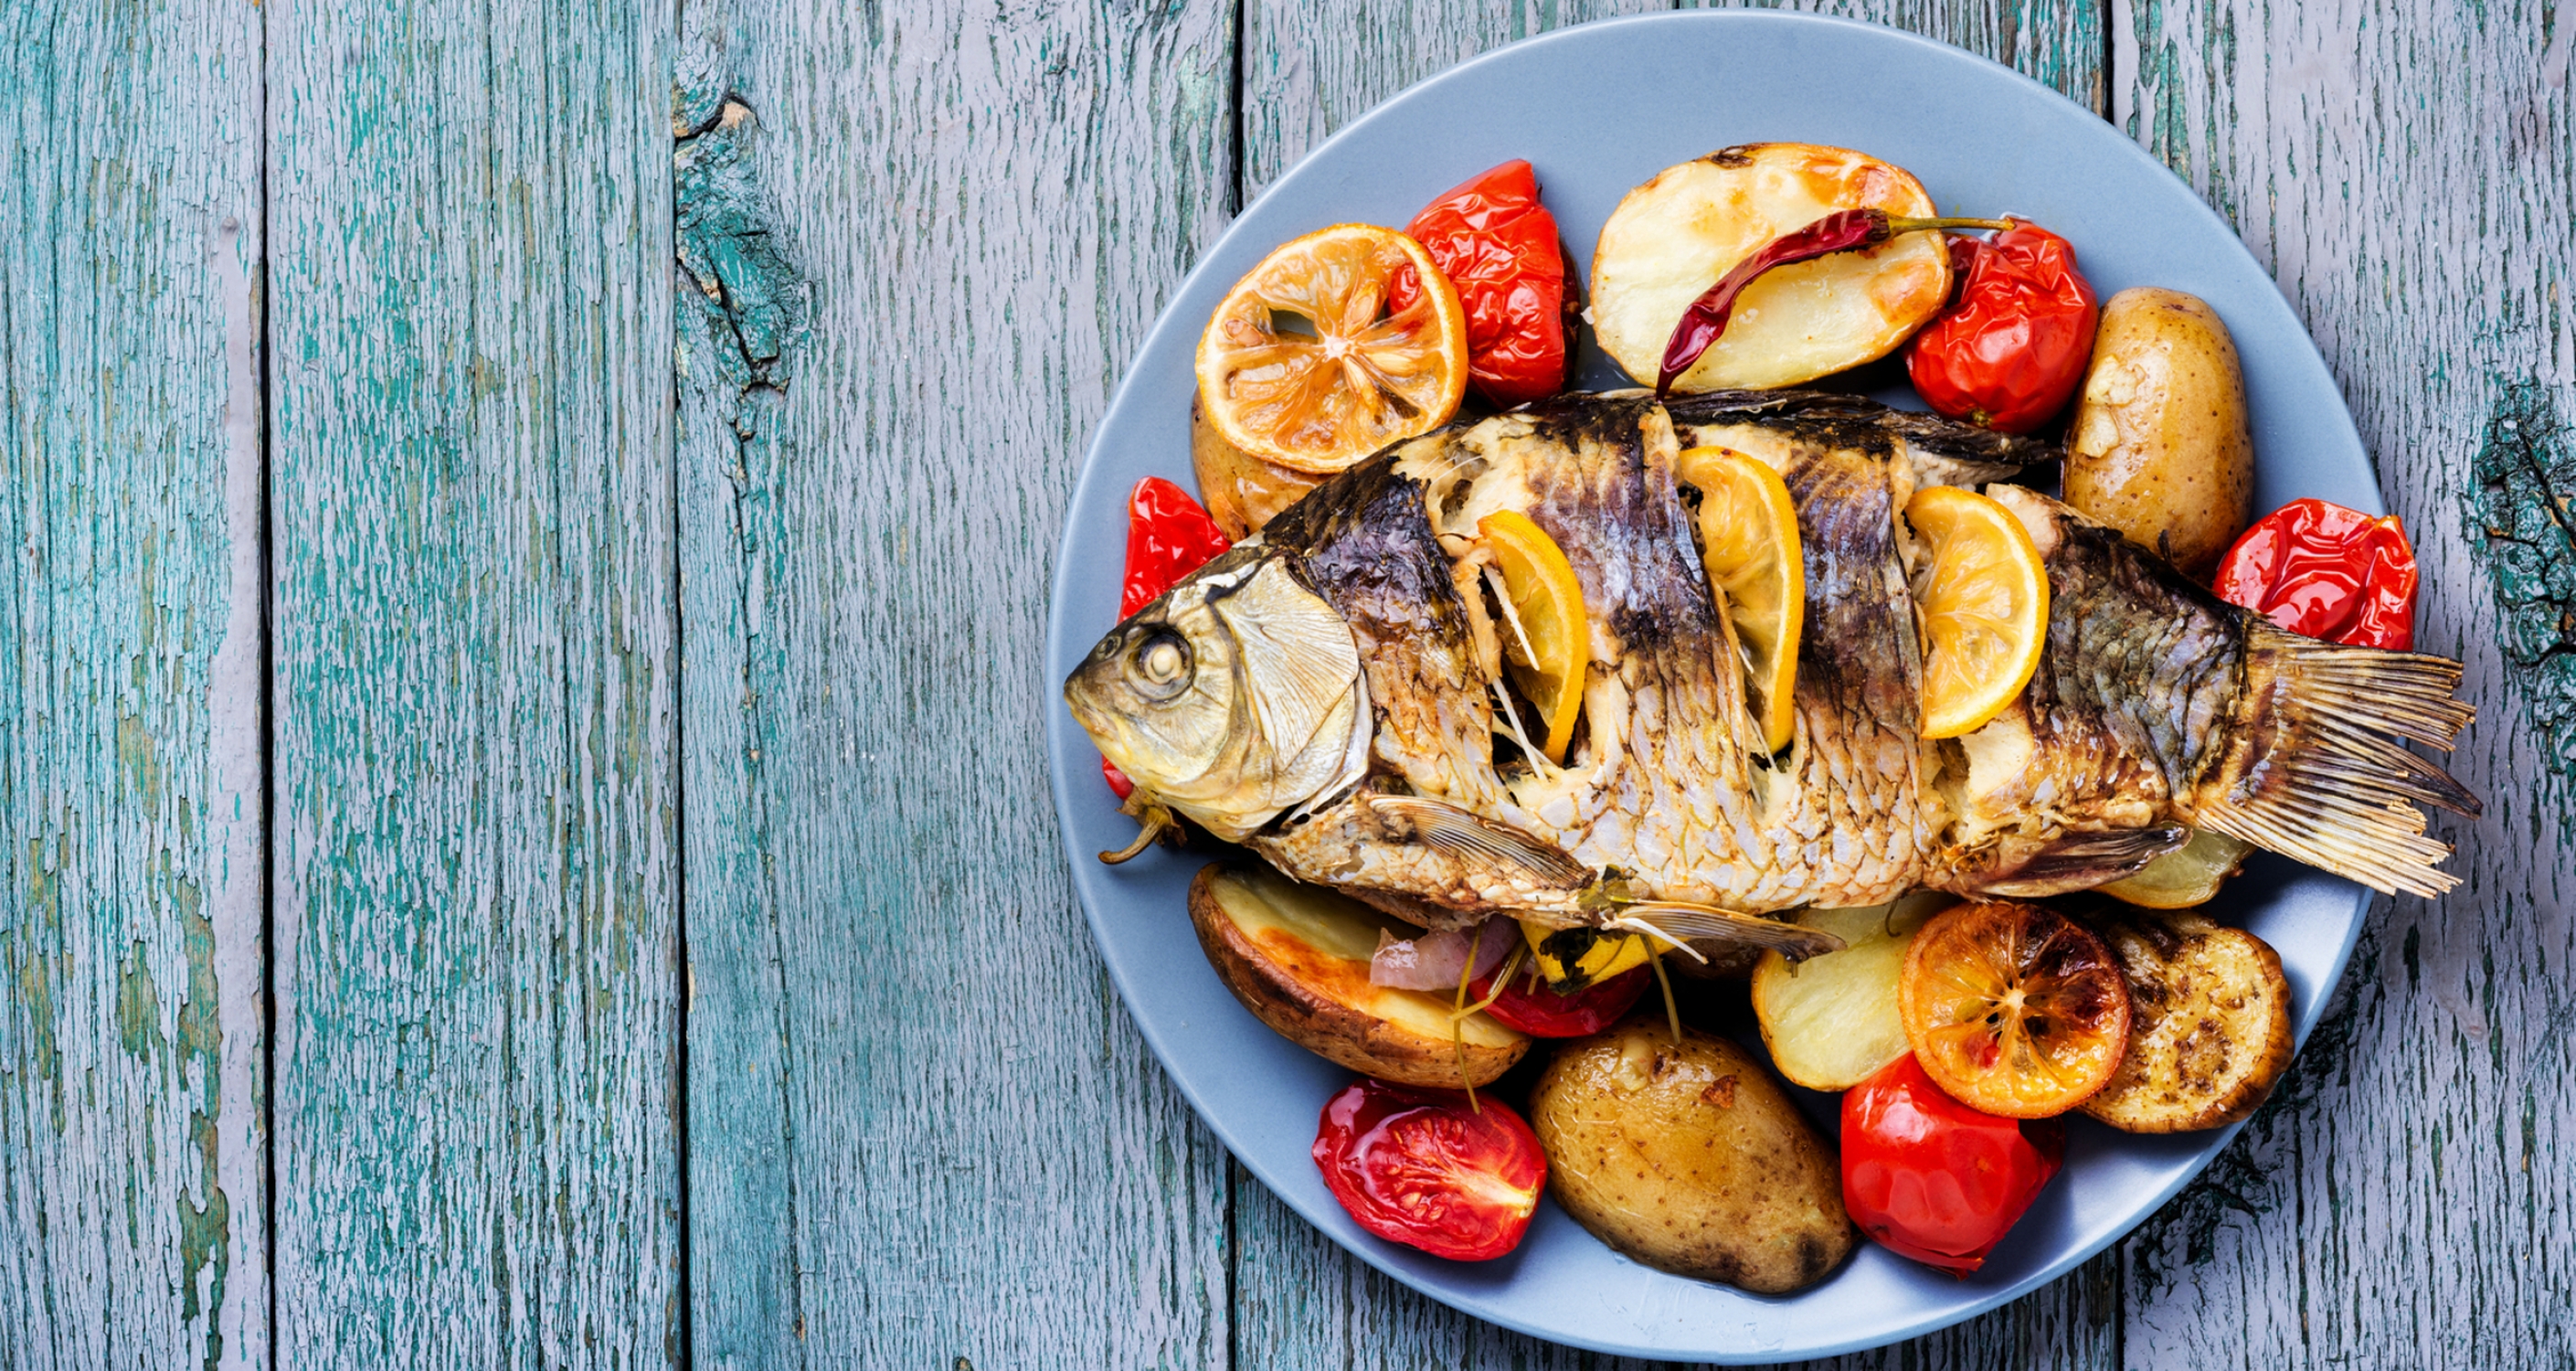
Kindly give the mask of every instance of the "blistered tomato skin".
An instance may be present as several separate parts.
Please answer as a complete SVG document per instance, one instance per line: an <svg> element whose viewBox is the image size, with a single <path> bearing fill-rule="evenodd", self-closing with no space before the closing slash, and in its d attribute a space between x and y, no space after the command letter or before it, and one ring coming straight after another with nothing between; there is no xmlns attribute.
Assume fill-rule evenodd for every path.
<svg viewBox="0 0 2576 1371"><path fill-rule="evenodd" d="M1568 381L1568 297L1565 261L1555 218L1541 203L1531 163L1517 159L1491 169L1434 199L1406 228L1455 286L1467 319L1471 384L1492 403L1506 407L1556 394ZM1403 279L1390 294L1390 308L1401 309L1407 302Z"/></svg>
<svg viewBox="0 0 2576 1371"><path fill-rule="evenodd" d="M1976 1271L2059 1169L2063 1158L2063 1127L2057 1120L2018 1121L1978 1113L1942 1092L1909 1053L1843 1096L1841 1140L1844 1199L1851 1217L1869 1237L1902 1256L1962 1275Z"/></svg>
<svg viewBox="0 0 2576 1371"><path fill-rule="evenodd" d="M1486 1096L1472 1106L1462 1092L1401 1086L1363 1077L1325 1104L1312 1154L1329 1189L1362 1228L1382 1238L1455 1260L1488 1260L1508 1254L1518 1245L1545 1188L1546 1162L1535 1134L1514 1110Z"/></svg>
<svg viewBox="0 0 2576 1371"><path fill-rule="evenodd" d="M1525 973L1516 972L1502 994L1489 1003L1484 1012L1499 1023L1535 1038L1583 1038L1604 1030L1622 1018L1642 997L1653 976L1652 967L1638 966L1572 994L1560 994L1542 982L1533 986ZM1470 1001L1483 1001L1492 990L1490 978L1479 978L1470 985Z"/></svg>
<svg viewBox="0 0 2576 1371"><path fill-rule="evenodd" d="M1959 236L1951 241L1954 272L1961 281L1955 303L1918 333L1908 348L1909 377L1926 402L1943 415L2008 433L2036 432L2064 409L2080 383L2089 359L2100 314L2094 290L2076 268L2074 251L2066 240L2034 225L2017 221L1987 242Z"/></svg>
<svg viewBox="0 0 2576 1371"><path fill-rule="evenodd" d="M2376 518L2324 500L2298 499L2254 523L2222 557L2213 586L2220 598L2261 613L2284 629L2313 638L2345 644L2410 650L2418 573L2416 557L2397 517Z"/></svg>

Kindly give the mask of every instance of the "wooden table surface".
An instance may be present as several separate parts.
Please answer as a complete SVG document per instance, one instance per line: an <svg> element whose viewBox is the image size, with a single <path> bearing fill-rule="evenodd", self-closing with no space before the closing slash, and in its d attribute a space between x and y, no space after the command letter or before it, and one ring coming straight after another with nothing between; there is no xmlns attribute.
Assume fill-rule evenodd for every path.
<svg viewBox="0 0 2576 1371"><path fill-rule="evenodd" d="M1042 610L1077 458L1160 302L1235 211L1329 131L1410 83L1511 38L1641 4L1474 0L711 0L594 8L557 0L10 0L0 11L0 1214L0 1367L1605 1367L1414 1297L1322 1240L1230 1161L1161 1076L1108 985L1070 890L1040 762ZM2576 158L2568 8L2538 0L1837 0L1819 7L1931 34L2011 64L2104 113L2228 215L2316 336L2425 560L2422 644L2464 658L2479 717L2455 767L2491 804L2482 822L2435 821L2468 879L2449 899L2378 901L2349 975L2285 1087L2198 1185L2074 1277L1982 1319L1844 1367L2565 1367L2576 1363L2576 1014L2569 779L2576 774Z"/></svg>

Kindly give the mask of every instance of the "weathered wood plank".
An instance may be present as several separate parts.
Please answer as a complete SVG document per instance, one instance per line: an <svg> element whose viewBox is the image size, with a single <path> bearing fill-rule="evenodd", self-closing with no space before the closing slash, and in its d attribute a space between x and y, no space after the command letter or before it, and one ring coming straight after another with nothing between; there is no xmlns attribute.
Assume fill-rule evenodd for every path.
<svg viewBox="0 0 2576 1371"><path fill-rule="evenodd" d="M270 0L268 12L276 615L276 1263L280 1366L644 1365L679 1359L676 626L670 403L670 7L427 0L366 5Z"/></svg>
<svg viewBox="0 0 2576 1371"><path fill-rule="evenodd" d="M175 0L155 7L10 6L0 16L0 393L0 919L0 1364L29 1371L116 1366L266 1367L268 1356L263 1110L259 300L260 65L257 10L235 3Z"/></svg>
<svg viewBox="0 0 2576 1371"><path fill-rule="evenodd" d="M2130 1365L2201 1368L2330 1365L2566 1366L2576 1355L2566 1293L2576 1286L2576 996L2566 980L2576 942L2569 893L2569 670L2576 559L2564 512L2576 486L2576 316L2566 290L2576 247L2576 117L2568 93L2570 12L2525 0L2469 9L2353 0L2288 7L2236 0L2203 7L2116 5L2115 119L2229 214L2305 320L2344 389L2392 509L2404 517L2423 563L2419 644L2469 662L2465 692L2481 713L2451 767L2490 803L2484 822L2436 821L2467 882L2447 900L2379 902L2337 1007L2281 1093L2206 1178L2128 1245L2127 1347Z"/></svg>
<svg viewBox="0 0 2576 1371"><path fill-rule="evenodd" d="M1455 1313L1383 1277L1322 1237L1238 1166L1233 1169L1238 1252L1235 1271L1238 1363L1246 1368L1407 1367L1426 1364L1607 1368L1640 1364L1558 1348ZM1462 59L1527 34L1637 5L1590 8L1417 3L1395 8L1340 4L1253 5L1246 13L1243 107L1247 185L1266 185L1341 123ZM2107 1255L2071 1277L2002 1311L1897 1348L1829 1363L1838 1366L2110 1366L2116 1362L2115 1258ZM1910 28L1991 56L2099 109L2104 52L2101 9L2089 3L1974 1L1970 3L1864 2L1797 6Z"/></svg>
<svg viewBox="0 0 2576 1371"><path fill-rule="evenodd" d="M1152 1063L1105 979L1066 878L1041 759L1041 628L1061 510L1108 393L1169 289L1221 226L1230 194L1232 15L1223 3L866 6L742 0L688 6L682 198L681 449L689 952L695 988L689 1032L694 1352L703 1366L1218 1366L1226 1360L1225 1159Z"/></svg>

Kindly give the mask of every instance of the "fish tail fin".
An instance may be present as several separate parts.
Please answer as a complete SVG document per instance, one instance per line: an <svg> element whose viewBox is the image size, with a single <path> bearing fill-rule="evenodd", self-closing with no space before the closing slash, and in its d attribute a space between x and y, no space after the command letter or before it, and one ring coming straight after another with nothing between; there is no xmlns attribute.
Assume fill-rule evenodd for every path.
<svg viewBox="0 0 2576 1371"><path fill-rule="evenodd" d="M2384 893L2437 897L2458 882L2437 866L2453 849L2426 835L2425 804L2475 818L2482 810L2480 799L2445 771L2404 748L2407 740L2446 750L2476 712L2453 694L2462 678L2461 664L2438 656L2323 643L2282 631L2259 617L2247 615L2247 688L2240 698L2233 743L2214 776L2199 787L2190 822L2364 883Z"/></svg>

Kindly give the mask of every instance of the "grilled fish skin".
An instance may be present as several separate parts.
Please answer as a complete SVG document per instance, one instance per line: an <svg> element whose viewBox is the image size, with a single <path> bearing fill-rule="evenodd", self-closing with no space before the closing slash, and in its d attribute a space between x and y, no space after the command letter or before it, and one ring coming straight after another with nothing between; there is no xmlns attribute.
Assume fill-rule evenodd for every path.
<svg viewBox="0 0 2576 1371"><path fill-rule="evenodd" d="M1919 738L1920 661L1901 508L1917 484L1980 482L2055 458L2054 449L1847 397L1798 392L1715 393L1661 404L1643 392L1572 396L1423 435L1324 483L1245 544L1120 626L1065 683L1068 702L1110 759L1153 798L1258 851L1292 877L1336 886L1420 924L1446 927L1506 912L1560 926L1614 924L1640 915L1688 935L1760 941L1757 913L1883 902L1920 885L1999 895L2077 889L2119 878L2206 826L2389 890L2445 886L2415 801L2475 812L2476 799L2394 739L2445 746L2470 715L2450 694L2459 668L2439 658L2312 644L2211 598L2132 545L2035 491L1994 487L2042 547L2055 599L2040 676L2006 716L1957 743ZM1799 516L1809 595L1789 747L1770 755L1748 709L1731 623L1702 571L1676 454L1703 441L1736 448L1781 470ZM1583 590L1592 652L1581 727L1562 768L1517 744L1488 614L1472 570L1476 521L1499 508L1523 512L1562 547ZM1178 637L1218 680L1155 684L1141 654ZM1279 633L1224 610L1233 585L1261 585L1291 624ZM1193 701L1194 728L1157 727L1134 718L1170 709L1152 690ZM1255 648L1197 639L1209 633L1267 637ZM1291 648L1316 657L1293 672L1280 665ZM1334 727L1359 718L1345 754Z"/></svg>

